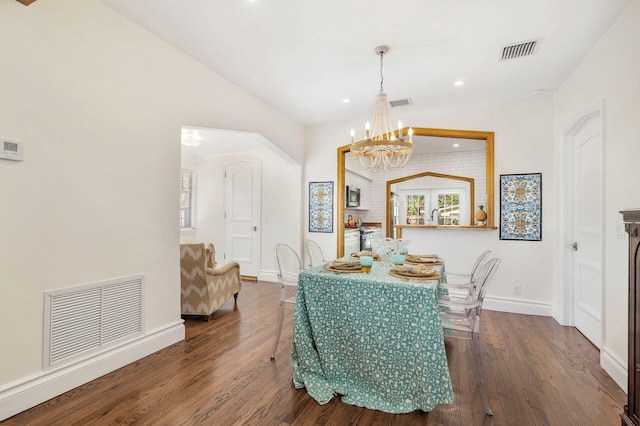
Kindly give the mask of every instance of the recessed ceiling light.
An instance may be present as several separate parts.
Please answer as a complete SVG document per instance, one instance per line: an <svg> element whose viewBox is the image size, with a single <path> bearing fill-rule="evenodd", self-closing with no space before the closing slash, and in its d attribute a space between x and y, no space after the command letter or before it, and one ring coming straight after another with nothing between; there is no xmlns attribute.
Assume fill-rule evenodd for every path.
<svg viewBox="0 0 640 426"><path fill-rule="evenodd" d="M194 129L181 129L181 143L186 146L190 146L192 147L200 145L201 141L203 139L198 131Z"/></svg>
<svg viewBox="0 0 640 426"><path fill-rule="evenodd" d="M345 105L346 104L350 103L350 99L348 98L343 98L342 101Z"/></svg>
<svg viewBox="0 0 640 426"><path fill-rule="evenodd" d="M462 80L457 80L459 81L455 81L454 84L456 86L460 86L464 85L464 81Z"/></svg>
<svg viewBox="0 0 640 426"><path fill-rule="evenodd" d="M456 148L460 146L460 144L458 143L456 143L452 145L454 146L452 147Z"/></svg>
<svg viewBox="0 0 640 426"><path fill-rule="evenodd" d="M531 92L531 95L536 96L544 93L544 89L536 89Z"/></svg>

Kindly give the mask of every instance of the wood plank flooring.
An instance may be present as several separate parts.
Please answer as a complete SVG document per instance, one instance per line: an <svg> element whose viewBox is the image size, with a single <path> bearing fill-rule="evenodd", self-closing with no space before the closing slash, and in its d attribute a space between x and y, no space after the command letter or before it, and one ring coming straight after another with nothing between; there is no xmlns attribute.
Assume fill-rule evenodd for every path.
<svg viewBox="0 0 640 426"><path fill-rule="evenodd" d="M261 282L244 282L236 307L230 301L214 314L209 322L187 318L185 340L4 421L4 425L368 425L618 425L626 395L599 366L599 352L574 328L559 326L552 318L484 311L482 348L489 395L495 415L485 418L473 373L467 369L471 356L468 341L452 340L446 344L455 397L455 404L437 406L434 411L394 415L343 404L338 397L321 407L302 389L297 391L292 384L292 368L289 361L293 311L288 309L276 361L269 360L279 293L278 284Z"/></svg>

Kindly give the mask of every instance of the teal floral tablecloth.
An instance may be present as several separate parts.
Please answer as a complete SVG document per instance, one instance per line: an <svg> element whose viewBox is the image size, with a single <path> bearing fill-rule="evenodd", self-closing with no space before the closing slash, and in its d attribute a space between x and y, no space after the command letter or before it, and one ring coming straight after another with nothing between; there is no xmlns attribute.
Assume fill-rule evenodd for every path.
<svg viewBox="0 0 640 426"><path fill-rule="evenodd" d="M341 395L344 403L392 413L408 413L416 410L431 411L437 404L453 404L453 396L436 297L436 281L405 280L388 275L389 268L375 261L371 274L326 272L322 266L300 273L295 311L291 362L294 370L293 381L296 388L304 388L319 404L325 404L336 395Z"/></svg>

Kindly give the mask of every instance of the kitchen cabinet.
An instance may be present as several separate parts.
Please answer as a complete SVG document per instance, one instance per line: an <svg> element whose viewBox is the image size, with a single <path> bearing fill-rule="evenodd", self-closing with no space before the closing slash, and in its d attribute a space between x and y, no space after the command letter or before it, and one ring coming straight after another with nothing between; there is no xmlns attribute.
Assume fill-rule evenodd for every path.
<svg viewBox="0 0 640 426"><path fill-rule="evenodd" d="M359 230L355 229L345 229L344 236L344 254L348 256L353 253L360 251L360 234Z"/></svg>

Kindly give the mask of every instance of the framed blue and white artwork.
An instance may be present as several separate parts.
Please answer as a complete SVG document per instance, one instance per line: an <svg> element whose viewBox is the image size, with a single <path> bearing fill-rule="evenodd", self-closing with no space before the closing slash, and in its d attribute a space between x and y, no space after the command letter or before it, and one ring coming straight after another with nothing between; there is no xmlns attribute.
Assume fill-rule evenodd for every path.
<svg viewBox="0 0 640 426"><path fill-rule="evenodd" d="M331 180L326 182L309 182L309 232L314 232L333 233L333 188L334 184Z"/></svg>
<svg viewBox="0 0 640 426"><path fill-rule="evenodd" d="M527 174L512 174L500 175L500 240L508 240L541 241L542 235L542 173L529 173Z"/></svg>

